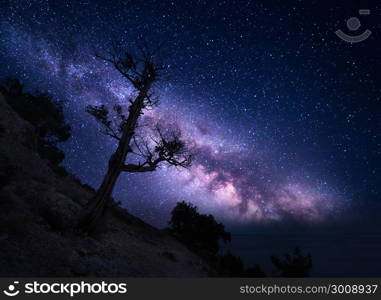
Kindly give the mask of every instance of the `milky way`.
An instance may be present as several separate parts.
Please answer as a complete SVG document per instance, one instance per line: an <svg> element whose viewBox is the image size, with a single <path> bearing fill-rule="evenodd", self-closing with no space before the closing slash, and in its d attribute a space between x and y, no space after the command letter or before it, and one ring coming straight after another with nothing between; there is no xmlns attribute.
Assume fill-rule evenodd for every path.
<svg viewBox="0 0 381 300"><path fill-rule="evenodd" d="M227 54L218 54L220 50L199 50L194 41L187 46L186 38L180 47L174 39L174 53L168 45L168 78L155 88L161 99L159 107L146 113L141 122L162 122L179 128L194 154L193 166L187 170L164 166L154 173L122 175L114 196L134 213L153 223L162 224L166 222L170 211L177 201L185 200L196 204L202 211L216 215L219 219L234 223L267 223L291 220L317 223L338 215L348 207L353 196L345 177L335 166L339 158L351 151L346 135L351 139L356 133L346 128L338 132L330 129L344 126L359 114L358 110L328 101L330 93L320 92L329 86L326 76L331 66L319 71L320 59L309 63L309 69L305 71L292 60L279 62L286 54L277 53L276 45L263 52L260 44L251 58L244 57L241 61ZM6 74L20 77L32 88L38 88L66 101L65 108L67 118L73 127L73 136L63 147L66 154L65 166L83 181L95 186L99 185L106 168L108 157L115 148L114 142L101 135L97 124L85 112L86 105L124 103L132 89L116 71L93 57L94 47L104 51L111 41L100 34L95 36L75 28L76 20L69 30L78 30L77 35L66 37L61 44L59 30L43 31L44 25L29 29L24 15L3 15L1 25L2 53L7 62ZM212 32L203 47L211 47L220 39L230 39ZM203 69L191 61L203 55L212 64ZM340 98L346 84L340 85L335 78L337 92L334 98ZM42 12L51 15L54 9L43 6ZM98 33L102 29L93 24L89 28ZM124 42L129 43L131 34L125 34ZM216 60L210 58L211 52L215 52ZM303 51L303 45L292 51ZM310 70L322 75L314 77ZM238 75L242 80L236 81L232 78ZM236 34L233 40L244 38ZM22 11L17 5L13 12ZM241 47L248 47L243 40ZM230 47L233 52L238 45ZM34 21L38 17L28 16ZM180 63L185 69L178 69ZM333 113L339 116L334 120ZM249 64L248 70L242 68ZM371 130L369 136L375 135Z"/></svg>

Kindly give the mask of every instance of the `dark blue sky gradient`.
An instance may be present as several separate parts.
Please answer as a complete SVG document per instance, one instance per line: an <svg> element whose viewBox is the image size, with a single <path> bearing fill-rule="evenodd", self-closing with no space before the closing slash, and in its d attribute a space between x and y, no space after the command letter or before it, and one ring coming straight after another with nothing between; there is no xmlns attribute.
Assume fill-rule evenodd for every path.
<svg viewBox="0 0 381 300"><path fill-rule="evenodd" d="M354 1L277 1L10 1L1 1L0 23L0 75L21 78L29 88L51 93L58 98L66 100L66 115L73 128L73 137L63 147L66 153L65 166L83 181L96 187L101 181L109 156L116 145L99 133L97 125L84 111L86 104L120 102L129 91L127 83L111 68L92 58L93 50L106 51L113 40L120 40L133 47L136 40L142 38L153 44L161 42L164 48L162 55L168 67L166 78L156 89L163 100L152 117L155 121L165 118L178 125L197 146L194 168L179 175L175 171L163 169L153 174L125 175L120 180L114 196L131 212L156 225L163 226L168 220L170 209L180 200L193 201L204 212L212 213L232 227L248 224L249 232L254 224L282 224L293 222L323 226L328 223L362 219L354 213L361 211L364 219L380 210L381 85L380 81L381 9L372 2L361 1L361 7ZM371 8L371 16L361 17L362 24L374 32L366 42L351 45L339 40L333 32L341 27L345 32L345 20L358 14L358 8Z"/></svg>

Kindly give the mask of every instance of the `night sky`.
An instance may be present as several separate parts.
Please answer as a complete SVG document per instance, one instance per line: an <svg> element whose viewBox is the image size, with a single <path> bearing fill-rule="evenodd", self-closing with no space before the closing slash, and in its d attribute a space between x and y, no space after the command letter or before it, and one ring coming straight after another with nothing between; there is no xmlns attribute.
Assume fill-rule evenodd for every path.
<svg viewBox="0 0 381 300"><path fill-rule="evenodd" d="M193 166L186 170L164 167L154 173L122 175L114 195L130 212L157 226L167 225L170 211L178 201L189 201L197 205L201 212L211 213L230 228L240 226L246 228L290 224L302 226L323 226L328 223L359 225L370 224L365 230L379 228L375 215L380 211L381 113L381 33L381 8L373 1L208 1L0 1L0 77L19 77L29 89L38 89L66 101L65 114L74 131L71 139L62 146L66 154L64 165L83 182L98 187L104 174L109 156L115 148L115 142L100 134L98 125L85 111L86 104L124 104L132 88L114 69L93 56L94 49L100 52L108 50L111 42L118 40L133 48L138 40L143 38L153 45L163 43L162 56L167 66L165 78L155 89L161 100L160 106L145 115L145 121L166 122L180 128L195 154ZM339 39L334 33L338 28L349 34L358 34L367 29L373 30L370 38L362 43L350 44ZM363 26L353 33L345 27L348 17L359 17ZM371 16L359 16L359 8L370 8Z"/></svg>

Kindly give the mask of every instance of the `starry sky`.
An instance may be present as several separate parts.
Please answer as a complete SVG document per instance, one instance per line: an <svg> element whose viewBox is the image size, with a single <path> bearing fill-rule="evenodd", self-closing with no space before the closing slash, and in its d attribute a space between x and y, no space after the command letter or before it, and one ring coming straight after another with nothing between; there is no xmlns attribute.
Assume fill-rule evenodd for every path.
<svg viewBox="0 0 381 300"><path fill-rule="evenodd" d="M380 210L381 115L380 54L381 8L367 1L339 1L254 1L31 1L3 0L0 4L0 77L19 77L29 89L47 92L65 101L65 114L73 129L72 138L62 146L66 155L64 166L82 181L95 187L99 185L105 172L109 155L115 150L116 143L99 132L99 126L85 111L86 105L125 103L132 90L128 84L113 68L94 57L94 51L107 51L113 41L120 41L133 48L141 38L154 45L160 43L164 46L161 55L167 67L164 78L154 89L160 97L160 105L145 115L142 121L161 122L178 127L194 153L193 166L187 170L163 167L154 173L140 174L124 174L119 181L113 196L130 212L157 226L165 226L169 219L169 213L178 201L189 201L198 206L201 212L212 214L229 226L244 226L293 223L319 225L353 218L360 213L364 219ZM345 21L350 17L359 17L362 25L354 35L369 27L372 32L371 38L359 44L349 44L339 39L334 33L338 28L350 34ZM371 16L359 16L359 8L370 8Z"/></svg>

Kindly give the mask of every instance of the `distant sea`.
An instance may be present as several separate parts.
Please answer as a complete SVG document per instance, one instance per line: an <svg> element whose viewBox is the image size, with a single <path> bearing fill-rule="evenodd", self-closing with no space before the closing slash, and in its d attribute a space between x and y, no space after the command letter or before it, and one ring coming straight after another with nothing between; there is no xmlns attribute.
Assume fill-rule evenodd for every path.
<svg viewBox="0 0 381 300"><path fill-rule="evenodd" d="M232 242L228 247L233 254L240 256L247 266L255 264L260 264L267 274L271 274L275 270L271 262L270 257L272 254L279 255L286 253L291 253L295 247L300 247L304 253L310 253L312 256L313 268L311 276L316 277L381 277L381 233L335 233L325 232L327 233L299 234L292 233L286 234L267 233L247 234L232 234Z"/></svg>

